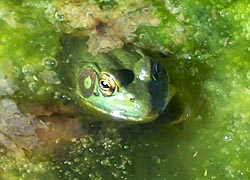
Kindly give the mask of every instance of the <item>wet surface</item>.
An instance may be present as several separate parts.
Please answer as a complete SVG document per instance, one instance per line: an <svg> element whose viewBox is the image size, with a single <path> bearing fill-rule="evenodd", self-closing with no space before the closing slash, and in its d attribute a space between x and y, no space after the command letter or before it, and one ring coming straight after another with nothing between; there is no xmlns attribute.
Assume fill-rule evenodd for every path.
<svg viewBox="0 0 250 180"><path fill-rule="evenodd" d="M57 57L57 52L62 48L58 44L60 37L70 25L71 34L73 20L68 24L60 24L65 17L61 14L48 14L58 9L53 9L58 2L37 2L25 1L19 2L14 1L0 2L0 23L1 27L0 46L0 94L2 98L0 102L0 139L2 146L0 150L0 179L143 179L247 179L249 172L249 107L250 103L249 92L249 74L250 64L248 60L249 54L249 6L247 2L239 1L207 2L186 0L157 2L143 1L155 10L143 18L157 17L162 21L159 26L152 21L154 27L141 24L127 34L128 40L141 47L153 50L166 49L171 55L165 54L159 59L161 64L168 69L172 93L177 95L178 99L170 102L174 105L168 108L169 113L163 114L161 120L146 124L141 124L129 126L119 123L103 122L98 118L87 121L85 116L72 116L73 111L66 108L62 110L52 106L47 106L51 100L63 100L65 105L72 105L72 97L63 91L60 83L64 80L56 70L60 61ZM25 102L35 102L45 103L47 108L33 108L28 112L23 111ZM96 23L93 27L97 30L114 30ZM178 123L168 123L173 119L179 119ZM113 9L110 3L105 9ZM121 5L116 12L123 9ZM62 112L68 115L61 117ZM135 4L134 8L142 7ZM129 30L128 25L123 30ZM121 22L117 20L119 27ZM76 32L78 36L83 34ZM185 113L180 115L179 111Z"/></svg>

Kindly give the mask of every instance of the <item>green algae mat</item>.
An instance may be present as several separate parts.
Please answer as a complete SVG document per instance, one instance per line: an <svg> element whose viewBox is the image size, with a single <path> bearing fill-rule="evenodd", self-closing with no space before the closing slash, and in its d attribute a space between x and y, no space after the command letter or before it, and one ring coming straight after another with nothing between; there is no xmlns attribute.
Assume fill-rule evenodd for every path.
<svg viewBox="0 0 250 180"><path fill-rule="evenodd" d="M147 180L183 179L249 179L250 121L250 45L250 6L248 0L211 0L207 1L195 0L144 0L138 1L126 0L73 0L69 1L59 0L11 0L0 2L0 143L0 179L8 180L23 179L84 179L100 180L112 179ZM105 122L92 118L91 112L87 115L79 113L79 106L75 91L71 89L70 75L65 68L71 62L63 57L64 47L62 43L64 38L71 36L78 38L86 38L86 45L82 48L93 56L103 53L109 54L112 50L131 44L141 49L146 49L155 53L162 65L167 69L170 80L170 89L178 100L174 101L175 105L163 119L145 124L119 125L120 123ZM170 118L177 120L169 123ZM45 103L47 108L39 106Z"/></svg>

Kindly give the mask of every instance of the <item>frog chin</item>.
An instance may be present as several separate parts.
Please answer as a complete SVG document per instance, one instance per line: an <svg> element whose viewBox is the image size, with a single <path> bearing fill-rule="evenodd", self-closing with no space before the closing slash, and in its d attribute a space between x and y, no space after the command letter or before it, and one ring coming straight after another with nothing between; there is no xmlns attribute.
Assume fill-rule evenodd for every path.
<svg viewBox="0 0 250 180"><path fill-rule="evenodd" d="M124 111L126 110L114 110L109 113L112 117L117 118L121 120L127 121L140 123L144 123L149 122L155 120L158 116L159 114L156 112L151 112L146 115L147 116L143 115L145 116L138 114L136 116L136 113L128 113Z"/></svg>
<svg viewBox="0 0 250 180"><path fill-rule="evenodd" d="M96 106L91 104L87 104L89 105L87 106L90 111L94 110L96 111L95 115L99 118L109 120L119 121L122 122L122 121L130 123L146 123L155 120L159 115L160 114L156 111L151 111L149 107L147 111L145 111L146 107L142 108L145 110L143 111L132 109L127 107L121 108L122 107L113 108L109 109L99 108Z"/></svg>

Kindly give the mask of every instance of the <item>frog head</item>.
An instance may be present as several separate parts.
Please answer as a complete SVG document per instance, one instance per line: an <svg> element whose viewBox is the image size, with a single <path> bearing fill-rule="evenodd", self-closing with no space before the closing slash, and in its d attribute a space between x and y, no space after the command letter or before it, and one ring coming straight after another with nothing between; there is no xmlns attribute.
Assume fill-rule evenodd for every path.
<svg viewBox="0 0 250 180"><path fill-rule="evenodd" d="M164 110L168 102L169 90L169 82L167 74L163 67L153 58L145 55L140 50L131 50L119 49L106 54L100 54L91 58L91 61L87 62L89 57L83 58L84 63L80 69L75 74L77 81L76 87L78 96L80 97L80 101L84 104L93 108L100 112L111 116L116 119L135 122L148 122L157 118L160 113Z"/></svg>

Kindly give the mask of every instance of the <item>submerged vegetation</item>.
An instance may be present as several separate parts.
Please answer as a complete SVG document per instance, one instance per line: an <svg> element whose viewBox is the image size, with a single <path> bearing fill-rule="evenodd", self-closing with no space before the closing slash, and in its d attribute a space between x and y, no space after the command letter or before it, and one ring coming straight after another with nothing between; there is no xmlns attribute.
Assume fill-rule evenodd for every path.
<svg viewBox="0 0 250 180"><path fill-rule="evenodd" d="M0 139L2 146L0 150L0 179L163 179L248 179L250 159L249 159L250 101L250 51L249 42L250 34L249 21L250 6L248 0L241 1L233 0L216 1L172 0L159 1L145 0L138 1L98 0L75 0L65 1L55 0L39 1L23 0L0 1L0 97ZM102 52L107 53L130 42L140 48L164 52L159 55L159 60L168 70L172 88L176 92L185 112L182 118L187 120L183 123L174 125L163 121L156 121L148 124L122 127L112 124L86 122L84 117L74 116L72 109L55 107L41 108L40 104L56 104L62 101L66 106L74 104L74 95L67 92L63 86L65 71L58 70L61 60L58 55L62 50L61 40L66 34L78 37L87 36L88 40L85 47L94 56ZM47 127L52 123L55 131ZM167 52L168 58L160 58ZM66 116L59 116L60 112L66 113ZM57 115L51 117L51 111ZM52 136L46 137L46 132Z"/></svg>

